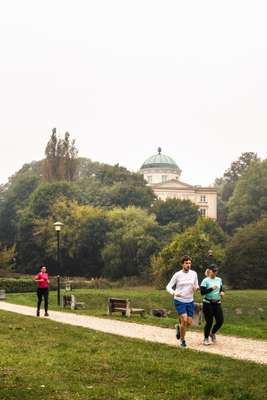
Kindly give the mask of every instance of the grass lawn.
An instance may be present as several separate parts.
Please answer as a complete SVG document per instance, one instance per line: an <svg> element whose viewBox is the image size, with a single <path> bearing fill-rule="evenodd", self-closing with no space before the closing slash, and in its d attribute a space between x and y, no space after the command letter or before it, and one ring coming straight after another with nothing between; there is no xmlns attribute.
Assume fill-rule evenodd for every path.
<svg viewBox="0 0 267 400"><path fill-rule="evenodd" d="M175 400L262 400L266 398L267 386L267 366L250 363L198 352L114 336L93 331L83 328L60 324L47 320L0 311L0 400L83 400L87 399L120 400Z"/></svg>
<svg viewBox="0 0 267 400"><path fill-rule="evenodd" d="M171 296L165 291L156 290L148 287L140 288L118 289L88 289L74 290L72 293L77 297L78 301L84 301L87 309L74 311L79 313L109 318L106 315L107 301L108 297L113 297L130 298L132 306L144 308L147 312L145 317L134 316L126 320L165 327L173 327L176 321L176 314L172 302ZM262 339L267 340L267 290L247 290L245 291L227 291L223 302L223 306L225 314L225 322L221 330L221 333L232 335ZM7 301L14 303L35 306L36 304L36 293L25 293L23 294L7 294ZM164 308L172 312L167 318L162 318L152 317L148 311L153 308ZM63 308L56 305L57 301L56 292L50 292L50 309L58 310ZM113 318L125 320L125 318L116 313L110 318ZM199 294L196 300L201 301ZM62 289L61 294L65 293Z"/></svg>

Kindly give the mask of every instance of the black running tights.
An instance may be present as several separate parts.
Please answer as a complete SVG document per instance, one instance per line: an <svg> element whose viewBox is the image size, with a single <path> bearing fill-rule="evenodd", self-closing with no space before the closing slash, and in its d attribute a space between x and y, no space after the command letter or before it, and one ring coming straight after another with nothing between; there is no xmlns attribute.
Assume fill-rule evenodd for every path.
<svg viewBox="0 0 267 400"><path fill-rule="evenodd" d="M207 303L203 302L203 311L205 318L206 324L204 328L204 334L205 338L209 337L210 333L214 334L219 330L222 325L224 320L222 308L220 303ZM213 321L215 317L215 323L213 326Z"/></svg>
<svg viewBox="0 0 267 400"><path fill-rule="evenodd" d="M38 288L37 291L38 302L37 303L37 310L40 311L41 301L42 303L42 297L44 297L44 307L46 314L48 310L48 288Z"/></svg>

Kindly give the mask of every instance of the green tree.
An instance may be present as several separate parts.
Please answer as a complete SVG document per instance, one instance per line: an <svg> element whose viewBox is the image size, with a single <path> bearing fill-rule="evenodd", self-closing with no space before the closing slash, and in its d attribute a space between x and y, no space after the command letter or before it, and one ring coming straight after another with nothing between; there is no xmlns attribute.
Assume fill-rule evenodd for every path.
<svg viewBox="0 0 267 400"><path fill-rule="evenodd" d="M232 197L229 201L228 206L228 217L227 221L228 227L231 231L238 227L246 224L255 222L267 213L267 160L262 161L257 161L253 162L244 174L238 181Z"/></svg>
<svg viewBox="0 0 267 400"><path fill-rule="evenodd" d="M243 152L237 161L232 162L230 168L226 170L224 174L224 178L229 182L236 182L244 173L248 168L251 162L253 161L257 161L259 160L257 154L253 152Z"/></svg>
<svg viewBox="0 0 267 400"><path fill-rule="evenodd" d="M15 245L14 245L9 248L0 246L0 269L2 270L9 271L12 267L14 265L15 261L16 250Z"/></svg>
<svg viewBox="0 0 267 400"><path fill-rule="evenodd" d="M228 208L228 203L232 196L234 192L236 186L241 177L245 174L248 169L250 165L259 160L257 154L252 152L246 152L241 154L237 161L232 162L231 166L227 169L222 177L215 180L215 186L217 190L217 196L218 194L217 203L217 208L218 214L217 219L221 227L225 230L227 230Z"/></svg>
<svg viewBox="0 0 267 400"><path fill-rule="evenodd" d="M126 276L146 275L150 257L159 249L158 242L151 234L152 227L156 224L154 216L150 215L144 210L133 207L125 209L113 209L107 213L110 226L110 231L107 236L107 241L102 253L105 265L103 270L104 276L115 279Z"/></svg>
<svg viewBox="0 0 267 400"><path fill-rule="evenodd" d="M151 188L143 184L133 184L128 182L116 183L109 185L105 185L93 176L85 178L77 183L76 187L79 194L79 198L82 203L90 204L96 207L100 207L109 209L116 207L126 208L129 206L134 206L144 208L149 208L151 204L154 200L155 196Z"/></svg>
<svg viewBox="0 0 267 400"><path fill-rule="evenodd" d="M226 253L224 265L224 273L230 287L238 289L266 289L267 281L267 217L262 217L258 222L247 225L237 230L226 248Z"/></svg>
<svg viewBox="0 0 267 400"><path fill-rule="evenodd" d="M153 204L153 211L156 215L156 219L160 225L166 225L170 223L178 223L183 230L190 226L195 224L199 215L198 207L189 200L183 200L172 198L174 199L167 199L166 201L158 200Z"/></svg>
<svg viewBox="0 0 267 400"><path fill-rule="evenodd" d="M108 229L108 223L104 211L90 206L80 205L76 202L70 200L65 197L60 197L55 202L51 202L49 212L45 217L36 217L31 214L29 210L24 210L21 216L18 234L17 246L18 260L17 267L19 271L31 273L36 269L36 265L42 262L46 262L49 267L50 273L55 274L59 273L65 275L77 275L93 277L97 277L102 274L103 262L101 254ZM64 225L60 235L61 271L58 270L57 259L57 243L53 223L58 220L62 221Z"/></svg>
<svg viewBox="0 0 267 400"><path fill-rule="evenodd" d="M176 270L180 268L180 261L183 255L188 254L192 259L192 268L198 273L203 276L208 263L208 251L212 248L214 257L219 264L222 262L224 254L223 246L215 243L211 235L199 224L189 228L184 232L176 236L171 243L164 247L157 256L154 256L151 261L150 271L152 280L157 287L161 288L165 287L168 281Z"/></svg>
<svg viewBox="0 0 267 400"><path fill-rule="evenodd" d="M44 183L39 186L32 194L29 200L29 206L32 213L35 217L40 217L44 218L49 216L51 207L59 198L65 198L71 200L76 200L77 194L74 186L70 183L65 181L60 182Z"/></svg>
<svg viewBox="0 0 267 400"><path fill-rule="evenodd" d="M218 223L218 222L212 219L203 217L199 217L196 226L197 229L205 234L207 234L216 245L220 245L225 246L225 245L227 241L227 237L223 230Z"/></svg>
<svg viewBox="0 0 267 400"><path fill-rule="evenodd" d="M36 176L31 176L27 174L19 174L15 178L11 179L6 189L3 193L3 198L0 207L0 242L4 245L10 247L14 244L16 236L17 228L18 215L18 211L22 209L26 206L29 201L30 197L34 190L39 186L40 178Z"/></svg>
<svg viewBox="0 0 267 400"><path fill-rule="evenodd" d="M141 174L128 171L125 167L120 166L117 164L113 166L97 162L94 162L89 159L83 158L79 158L78 163L79 175L81 179L85 178L92 177L92 176L104 186L110 186L117 183L123 183L136 184L139 186L145 186L146 182Z"/></svg>
<svg viewBox="0 0 267 400"><path fill-rule="evenodd" d="M16 234L16 265L15 267L17 272L26 273L35 273L42 262L48 263L50 272L53 272L53 268L50 269L50 262L49 258L46 253L47 251L46 241L48 237L43 237L43 242L39 243L37 239L38 237L38 231L36 231L35 217L27 207L18 213L17 229Z"/></svg>
<svg viewBox="0 0 267 400"><path fill-rule="evenodd" d="M64 221L64 228L62 231L62 261L64 272L70 275L80 275L90 277L97 277L101 276L103 267L104 266L101 253L106 239L106 235L108 231L108 222L104 211L87 205L80 205L76 202L63 199L56 203L51 210L51 221L57 219ZM51 251L51 256L56 254L55 243L53 233L47 245Z"/></svg>

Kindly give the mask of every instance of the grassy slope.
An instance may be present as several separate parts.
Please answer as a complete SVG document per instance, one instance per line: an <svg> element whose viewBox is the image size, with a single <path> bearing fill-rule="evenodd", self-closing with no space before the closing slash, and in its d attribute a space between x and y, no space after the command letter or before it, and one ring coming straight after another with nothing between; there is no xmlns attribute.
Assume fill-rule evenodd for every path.
<svg viewBox="0 0 267 400"><path fill-rule="evenodd" d="M66 326L48 320L18 315L0 311L0 340L2 344L0 348L0 398L6 400L74 400L78 399L119 400L164 400L168 399L199 400L215 399L228 400L264 400L267 390L267 367L202 353L103 334L78 327Z"/></svg>
<svg viewBox="0 0 267 400"><path fill-rule="evenodd" d="M161 291L148 288L132 288L128 289L111 289L107 290L97 289L77 290L73 291L79 301L84 301L86 304L86 310L75 311L84 314L106 317L107 297L114 297L129 298L133 306L145 308L147 313L144 319L138 316L132 317L128 320L137 322L156 325L166 327L173 327L176 321L176 315L172 303L171 296L165 291ZM267 291L246 290L248 291L227 291L223 305L225 313L225 323L221 331L223 333L246 337L258 338L267 340ZM8 294L7 300L11 302L35 306L36 302L36 297L35 293L27 293L23 294ZM168 318L159 318L150 316L148 311L152 308L163 308L172 311ZM50 309L57 309L55 292L50 292ZM118 315L111 318L126 319ZM199 295L196 301L201 301Z"/></svg>

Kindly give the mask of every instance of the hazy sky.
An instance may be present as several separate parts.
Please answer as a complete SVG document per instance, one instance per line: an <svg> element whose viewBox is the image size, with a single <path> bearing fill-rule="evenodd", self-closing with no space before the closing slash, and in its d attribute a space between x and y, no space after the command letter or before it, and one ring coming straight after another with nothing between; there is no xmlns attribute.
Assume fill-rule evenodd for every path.
<svg viewBox="0 0 267 400"><path fill-rule="evenodd" d="M192 184L209 185L244 151L253 151L266 159L267 145L267 5L265 1L204 1L155 1L76 0L16 1L9 0L0 2L0 183L3 183L25 163L42 158L53 127L63 136L66 130L76 139L79 154L97 161L122 165L131 170L137 170L146 158L156 153L158 145L162 147L162 152L174 158L182 171L181 180Z"/></svg>

